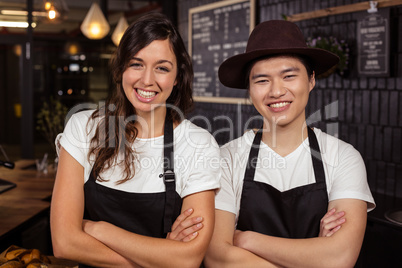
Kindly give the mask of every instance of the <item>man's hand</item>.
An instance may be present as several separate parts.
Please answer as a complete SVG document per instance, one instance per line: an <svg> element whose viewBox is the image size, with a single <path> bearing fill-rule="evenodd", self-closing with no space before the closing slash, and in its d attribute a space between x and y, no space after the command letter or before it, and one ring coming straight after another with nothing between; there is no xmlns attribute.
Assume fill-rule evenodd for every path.
<svg viewBox="0 0 402 268"><path fill-rule="evenodd" d="M330 237L340 229L343 223L345 223L346 219L344 218L345 212L342 211L337 213L335 208L333 208L327 212L321 220L320 223L320 230L319 237Z"/></svg>

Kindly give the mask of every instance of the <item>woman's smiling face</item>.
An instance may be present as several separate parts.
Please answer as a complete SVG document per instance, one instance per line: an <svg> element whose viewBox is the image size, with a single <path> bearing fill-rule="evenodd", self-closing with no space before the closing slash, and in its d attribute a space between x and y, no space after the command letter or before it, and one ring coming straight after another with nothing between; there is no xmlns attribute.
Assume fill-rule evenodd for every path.
<svg viewBox="0 0 402 268"><path fill-rule="evenodd" d="M275 56L270 58L259 60L252 66L249 77L250 85L250 96L253 103L258 112L267 120L272 124L279 126L286 126L294 123L303 124L305 120L305 109L309 96L310 91L314 88L315 84L314 76L309 77L306 68L298 58L289 56Z"/></svg>
<svg viewBox="0 0 402 268"><path fill-rule="evenodd" d="M177 64L176 57L171 48L170 42L167 38L166 40L156 40L152 42L147 46L140 50L129 62L127 69L123 72L122 79L122 85L126 96L136 110L137 116L146 115L147 113L165 111L165 104L173 89L176 84L177 70Z"/></svg>

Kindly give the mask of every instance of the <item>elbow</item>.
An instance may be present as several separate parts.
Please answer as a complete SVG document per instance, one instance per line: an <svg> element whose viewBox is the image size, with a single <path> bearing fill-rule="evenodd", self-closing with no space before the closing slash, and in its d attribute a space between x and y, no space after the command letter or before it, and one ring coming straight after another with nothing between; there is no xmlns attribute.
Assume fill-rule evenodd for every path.
<svg viewBox="0 0 402 268"><path fill-rule="evenodd" d="M176 267L195 268L199 268L201 265L204 259L206 251L206 247L198 245L198 246L192 248L188 247L189 251L187 252L183 251L184 255L182 256L185 257L180 259L182 260L178 260L181 258L176 258L179 262Z"/></svg>
<svg viewBox="0 0 402 268"><path fill-rule="evenodd" d="M336 268L340 267L345 268L353 268L356 264L359 253L351 252L347 250L345 250L334 255L333 254L332 258L327 259L328 263L324 266L328 267L332 267Z"/></svg>
<svg viewBox="0 0 402 268"><path fill-rule="evenodd" d="M56 258L65 259L71 259L71 254L73 247L71 244L73 242L68 239L68 236L63 236L65 235L59 234L57 235L52 233L51 237L52 241L52 244L53 254Z"/></svg>
<svg viewBox="0 0 402 268"><path fill-rule="evenodd" d="M218 260L212 256L210 255L212 254L207 254L204 259L204 266L208 268L221 267L222 267L222 264L218 262Z"/></svg>

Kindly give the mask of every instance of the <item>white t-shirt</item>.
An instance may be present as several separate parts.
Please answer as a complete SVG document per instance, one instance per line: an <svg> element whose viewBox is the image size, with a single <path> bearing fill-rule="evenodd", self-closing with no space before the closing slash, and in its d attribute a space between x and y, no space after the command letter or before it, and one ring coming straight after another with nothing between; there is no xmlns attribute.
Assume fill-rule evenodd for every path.
<svg viewBox="0 0 402 268"><path fill-rule="evenodd" d="M174 130L174 169L176 181L176 191L182 198L193 193L219 188L220 169L219 164L220 157L219 152L219 147L215 140L210 133L187 120L183 120ZM124 177L123 170L120 165L115 165L100 175L105 179L109 181L100 182L96 182L107 187L128 192L143 193L165 192L165 186L163 180L160 176L163 172L164 143L163 136L159 137L146 139L137 138L134 142L133 146L135 153L135 173L133 178L122 184L116 184L116 182ZM96 127L92 127L93 120L87 127L87 123L94 110L78 112L71 117L65 127L64 132L58 135L56 139L56 147L62 146L66 151L84 167L84 173L85 183L88 179L93 165L93 157L88 162L88 154L91 140L94 135ZM122 156L119 156L118 160L122 160Z"/></svg>
<svg viewBox="0 0 402 268"><path fill-rule="evenodd" d="M367 182L365 165L359 152L353 146L323 132L315 127L314 129L320 148L324 167L329 201L346 198L350 198L363 200L368 203L368 212L375 208L375 204ZM254 180L268 184L282 192L296 187L314 183L315 179L308 139L305 139L301 145L294 151L285 157L281 157L269 147L265 143L261 142ZM244 176L251 146L255 135L254 131L250 130L241 137L230 142L221 147L221 164L222 168L221 187L216 196L215 205L217 209L228 211L234 213L237 221L239 213Z"/></svg>

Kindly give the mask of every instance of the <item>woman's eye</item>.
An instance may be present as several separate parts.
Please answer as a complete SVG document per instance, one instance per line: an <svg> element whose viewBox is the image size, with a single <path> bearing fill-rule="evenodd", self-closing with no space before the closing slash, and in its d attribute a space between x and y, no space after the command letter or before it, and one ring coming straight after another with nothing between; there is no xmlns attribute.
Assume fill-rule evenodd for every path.
<svg viewBox="0 0 402 268"><path fill-rule="evenodd" d="M136 62L132 63L131 62L130 67L138 68L142 66L140 63Z"/></svg>
<svg viewBox="0 0 402 268"><path fill-rule="evenodd" d="M157 67L157 69L163 72L169 72L170 71L167 67L159 66L161 67Z"/></svg>

